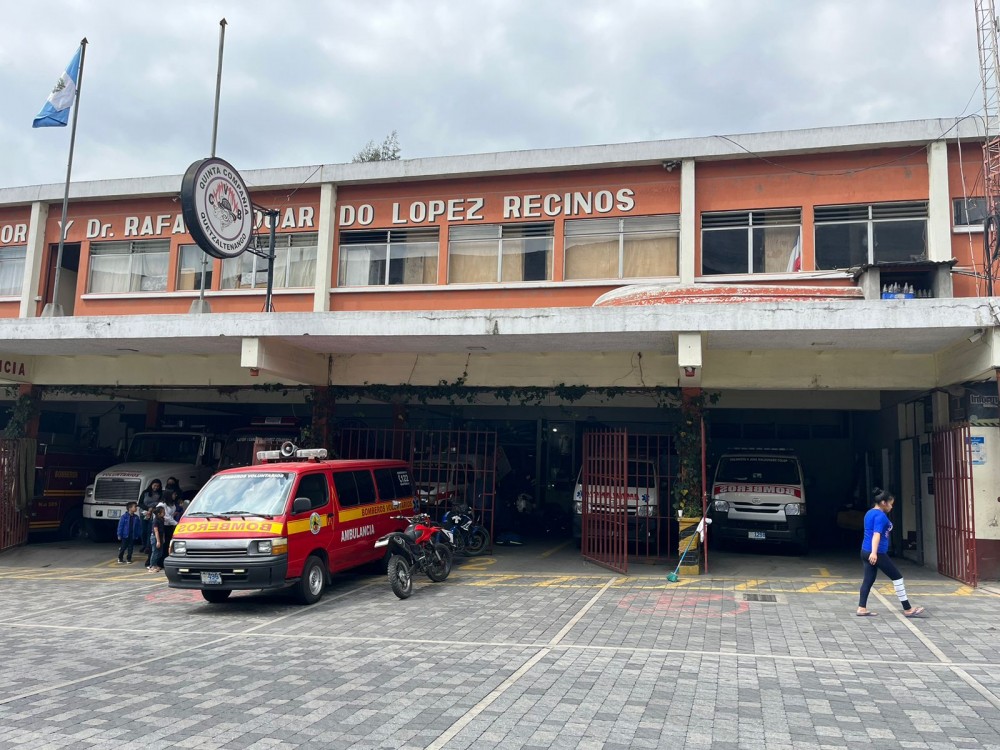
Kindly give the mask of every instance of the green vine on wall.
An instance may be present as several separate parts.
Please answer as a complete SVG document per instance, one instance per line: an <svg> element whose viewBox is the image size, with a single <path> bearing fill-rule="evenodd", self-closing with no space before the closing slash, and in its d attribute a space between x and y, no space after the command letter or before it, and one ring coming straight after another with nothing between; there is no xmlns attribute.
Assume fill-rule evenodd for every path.
<svg viewBox="0 0 1000 750"><path fill-rule="evenodd" d="M684 517L701 517L703 509L702 464L702 423L705 416L705 406L709 403L715 403L719 398L719 394L701 391L697 395L685 396L680 403L680 420L677 426L675 437L675 445L678 456L678 474L672 490L673 498L673 508Z"/></svg>
<svg viewBox="0 0 1000 750"><path fill-rule="evenodd" d="M29 423L40 412L40 398L30 395L24 394L17 399L9 410L9 418L6 426L0 436L9 439L22 438L26 436Z"/></svg>

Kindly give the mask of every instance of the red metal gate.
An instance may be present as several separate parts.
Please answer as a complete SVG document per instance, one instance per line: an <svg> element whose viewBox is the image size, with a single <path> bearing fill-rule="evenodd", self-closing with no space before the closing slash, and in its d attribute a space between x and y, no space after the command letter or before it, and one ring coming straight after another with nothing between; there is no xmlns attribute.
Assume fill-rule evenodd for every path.
<svg viewBox="0 0 1000 750"><path fill-rule="evenodd" d="M333 447L338 458L394 458L408 461L412 468L416 499L421 511L429 513L438 521L447 510L467 508L490 531L491 549L496 527L496 480L510 470L505 454L498 445L496 431L431 430L376 428L346 428L335 431Z"/></svg>
<svg viewBox="0 0 1000 750"><path fill-rule="evenodd" d="M978 582L975 539L974 506L970 425L953 425L937 430L932 437L938 572L973 586Z"/></svg>
<svg viewBox="0 0 1000 750"><path fill-rule="evenodd" d="M23 544L27 541L28 519L27 505L32 493L35 458L35 441L30 439L0 439L0 551Z"/></svg>
<svg viewBox="0 0 1000 750"><path fill-rule="evenodd" d="M580 512L581 551L584 557L618 572L627 573L628 562L659 562L671 557L676 546L676 520L671 516L672 486L676 472L676 460L671 435L632 433L625 430L584 433L583 439L583 465L577 489Z"/></svg>
<svg viewBox="0 0 1000 750"><path fill-rule="evenodd" d="M627 434L623 432L590 432L583 435L583 463L581 479L581 553L584 558L609 569L625 574L628 568L627 549L628 517L626 496L627 492L626 468L628 463Z"/></svg>

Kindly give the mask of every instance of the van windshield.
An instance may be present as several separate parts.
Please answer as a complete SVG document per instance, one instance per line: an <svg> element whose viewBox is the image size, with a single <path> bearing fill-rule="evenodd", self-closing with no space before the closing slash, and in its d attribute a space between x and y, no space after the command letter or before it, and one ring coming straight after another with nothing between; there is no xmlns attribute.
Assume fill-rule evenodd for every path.
<svg viewBox="0 0 1000 750"><path fill-rule="evenodd" d="M184 513L185 518L192 516L251 515L274 516L284 512L290 490L294 482L293 474L286 472L258 472L226 475L214 475L198 493Z"/></svg>
<svg viewBox="0 0 1000 750"><path fill-rule="evenodd" d="M783 484L798 485L801 481L797 461L791 458L759 456L723 456L720 461L715 478L715 482Z"/></svg>

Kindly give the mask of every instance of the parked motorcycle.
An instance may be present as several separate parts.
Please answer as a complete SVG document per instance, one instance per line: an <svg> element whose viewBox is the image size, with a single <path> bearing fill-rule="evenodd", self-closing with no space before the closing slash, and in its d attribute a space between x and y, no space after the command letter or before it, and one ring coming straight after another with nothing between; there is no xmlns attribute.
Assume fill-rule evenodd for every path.
<svg viewBox="0 0 1000 750"><path fill-rule="evenodd" d="M445 512L442 518L443 527L452 533L454 551L469 556L477 556L483 554L490 546L491 540L489 532L482 524L476 522L474 517L470 514L467 505L459 504Z"/></svg>
<svg viewBox="0 0 1000 750"><path fill-rule="evenodd" d="M393 516L394 520L403 520L409 523L404 531L391 532L375 541L375 548L386 547L390 555L387 568L389 582L393 592L400 599L407 599L413 593L413 573L424 572L432 582L443 582L451 572L453 560L452 544L453 540L451 531L432 521L431 517L426 513L413 516ZM443 536L445 541L435 541Z"/></svg>

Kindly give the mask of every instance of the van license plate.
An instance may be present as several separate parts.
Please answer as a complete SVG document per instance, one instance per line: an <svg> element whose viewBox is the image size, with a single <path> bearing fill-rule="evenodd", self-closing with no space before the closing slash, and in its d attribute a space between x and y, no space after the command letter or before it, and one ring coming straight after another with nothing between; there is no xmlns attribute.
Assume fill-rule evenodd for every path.
<svg viewBox="0 0 1000 750"><path fill-rule="evenodd" d="M217 585L222 583L222 577L220 572L201 572L201 582L204 584L215 584Z"/></svg>
<svg viewBox="0 0 1000 750"><path fill-rule="evenodd" d="M121 515L121 511L116 509L108 509L106 512L106 518L119 518Z"/></svg>
<svg viewBox="0 0 1000 750"><path fill-rule="evenodd" d="M762 531L751 531L747 533L749 539L755 539L762 540L766 539L766 532Z"/></svg>

